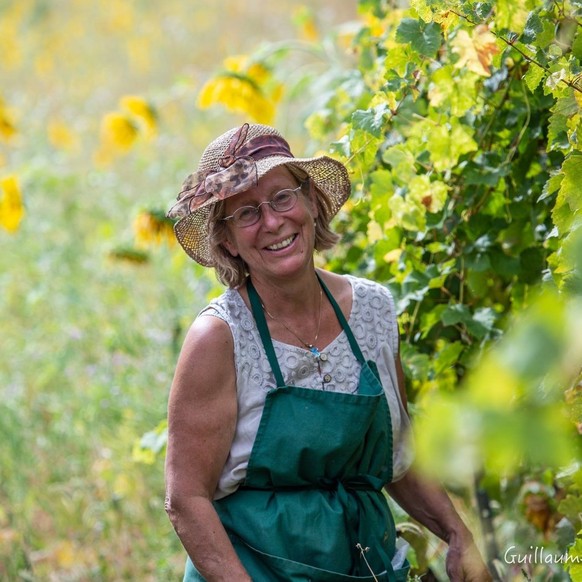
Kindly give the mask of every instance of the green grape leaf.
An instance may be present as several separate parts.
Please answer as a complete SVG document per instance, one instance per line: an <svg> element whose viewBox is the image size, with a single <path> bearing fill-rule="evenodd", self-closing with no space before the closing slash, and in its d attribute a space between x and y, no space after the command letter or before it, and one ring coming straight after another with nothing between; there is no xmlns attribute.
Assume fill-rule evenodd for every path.
<svg viewBox="0 0 582 582"><path fill-rule="evenodd" d="M556 206L563 203L568 204L570 211L573 213L579 212L582 207L582 153L576 152L570 155L564 162L562 166L563 178L558 195L558 199Z"/></svg>
<svg viewBox="0 0 582 582"><path fill-rule="evenodd" d="M386 114L389 110L387 104L383 103L366 110L356 110L352 115L351 121L354 128L363 130L376 137L381 137L384 127L384 119Z"/></svg>
<svg viewBox="0 0 582 582"><path fill-rule="evenodd" d="M400 183L407 183L412 177L416 175L415 159L414 155L405 144L397 144L386 149L382 155L382 159L384 163L388 164L392 167L394 179Z"/></svg>
<svg viewBox="0 0 582 582"><path fill-rule="evenodd" d="M548 132L547 145L548 151L560 150L568 148L569 142L567 133L568 129L567 120L566 116L557 113L553 113L550 118L548 126Z"/></svg>
<svg viewBox="0 0 582 582"><path fill-rule="evenodd" d="M457 341L453 342L444 342L439 346L435 356L435 371L438 375L457 363L460 355L463 351L464 347L462 343Z"/></svg>
<svg viewBox="0 0 582 582"><path fill-rule="evenodd" d="M534 63L530 63L528 67L527 71L523 78L529 90L533 93L540 83L544 77L545 73L544 69Z"/></svg>
<svg viewBox="0 0 582 582"><path fill-rule="evenodd" d="M426 211L423 206L415 203L412 200L406 199L396 194L389 199L389 207L398 225L409 231L423 231L426 227Z"/></svg>
<svg viewBox="0 0 582 582"><path fill-rule="evenodd" d="M426 23L423 21L410 18L404 18L398 27L396 33L396 40L403 44L408 44L416 51L422 55L430 58L434 58L442 42L442 38L440 26L434 22Z"/></svg>
<svg viewBox="0 0 582 582"><path fill-rule="evenodd" d="M444 325L456 325L460 323L466 323L472 319L472 315L469 307L463 304L448 305L441 315L441 320Z"/></svg>
<svg viewBox="0 0 582 582"><path fill-rule="evenodd" d="M582 61L582 30L579 28L577 33L572 44L572 54L580 61Z"/></svg>
<svg viewBox="0 0 582 582"><path fill-rule="evenodd" d="M537 37L543 32L543 24L537 12L531 12L528 17L525 26L524 30L522 34L521 41L527 44L536 44Z"/></svg>

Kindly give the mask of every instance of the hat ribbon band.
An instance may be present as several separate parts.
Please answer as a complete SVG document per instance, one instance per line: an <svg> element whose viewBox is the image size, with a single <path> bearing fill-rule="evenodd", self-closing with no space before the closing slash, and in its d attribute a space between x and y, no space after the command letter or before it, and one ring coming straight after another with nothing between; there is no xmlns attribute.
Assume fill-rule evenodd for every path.
<svg viewBox="0 0 582 582"><path fill-rule="evenodd" d="M279 156L293 158L288 144L284 139L277 136L256 136L242 146L236 147L236 153L225 155L219 162L224 169L210 174L202 181L189 191L181 192L178 201L168 212L169 218L181 218L189 214L213 197L219 200L241 193L257 185L258 181L258 174L255 162L268 157ZM234 139L240 140L235 133Z"/></svg>

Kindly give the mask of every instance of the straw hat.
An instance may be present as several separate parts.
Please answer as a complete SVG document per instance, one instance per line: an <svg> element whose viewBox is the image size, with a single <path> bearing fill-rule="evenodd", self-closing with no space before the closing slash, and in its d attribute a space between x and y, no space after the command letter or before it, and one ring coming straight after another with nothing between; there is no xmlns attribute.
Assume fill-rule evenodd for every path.
<svg viewBox="0 0 582 582"><path fill-rule="evenodd" d="M179 219L174 226L175 236L185 251L192 259L205 266L215 266L210 253L208 221L212 207L218 201L243 192L257 185L259 179L276 167L288 165L300 168L308 174L316 187L316 192L328 199L330 210L330 219L337 213L350 194L350 183L347 170L342 163L327 156L311 158L295 158L291 152L288 144L277 130L269 126L257 124L245 124L241 127L231 129L210 143L203 153L197 171L187 177L174 205L168 213L169 218Z"/></svg>

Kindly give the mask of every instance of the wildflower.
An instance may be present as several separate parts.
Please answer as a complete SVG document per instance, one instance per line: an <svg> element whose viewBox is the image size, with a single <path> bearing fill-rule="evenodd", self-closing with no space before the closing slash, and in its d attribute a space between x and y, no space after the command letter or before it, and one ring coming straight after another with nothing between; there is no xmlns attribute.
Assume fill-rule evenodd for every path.
<svg viewBox="0 0 582 582"><path fill-rule="evenodd" d="M136 245L139 247L156 246L164 243L170 246L175 245L176 240L173 231L173 221L167 218L164 212L159 210L144 210L137 215L133 223L133 227L135 235Z"/></svg>
<svg viewBox="0 0 582 582"><path fill-rule="evenodd" d="M103 118L101 124L101 134L102 144L110 147L120 152L126 152L133 146L138 136L138 129L133 121L127 115L117 112L109 112Z"/></svg>
<svg viewBox="0 0 582 582"><path fill-rule="evenodd" d="M157 125L157 116L154 109L146 100L141 97L128 95L121 98L120 103L123 110L126 111L135 123L143 129L145 135L149 137L154 135L156 133Z"/></svg>
<svg viewBox="0 0 582 582"><path fill-rule="evenodd" d="M301 5L294 10L293 19L294 24L298 27L303 39L309 42L314 42L318 40L318 32L314 17L314 14L312 9L305 5Z"/></svg>
<svg viewBox="0 0 582 582"><path fill-rule="evenodd" d="M13 121L13 117L8 108L1 96L0 99L0 141L8 141L16 135L17 131Z"/></svg>
<svg viewBox="0 0 582 582"><path fill-rule="evenodd" d="M226 58L224 62L225 69L205 84L200 91L198 99L198 105L201 109L205 109L215 104L222 104L228 111L244 113L259 123L272 123L276 110L276 106L282 95L282 85L275 80L271 72L263 63L252 61L245 55L241 55Z"/></svg>
<svg viewBox="0 0 582 582"><path fill-rule="evenodd" d="M24 208L22 200L22 196L16 175L10 175L0 180L0 190L2 193L0 200L0 225L8 232L13 233L17 230L24 215Z"/></svg>

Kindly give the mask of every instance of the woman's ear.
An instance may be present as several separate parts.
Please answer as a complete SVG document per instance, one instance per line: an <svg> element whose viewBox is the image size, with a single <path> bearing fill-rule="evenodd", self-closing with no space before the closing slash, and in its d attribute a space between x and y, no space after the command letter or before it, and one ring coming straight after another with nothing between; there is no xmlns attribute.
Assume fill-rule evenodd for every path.
<svg viewBox="0 0 582 582"><path fill-rule="evenodd" d="M239 255L238 251L236 247L230 239L230 236L226 236L228 237L220 244L234 257L236 257Z"/></svg>

